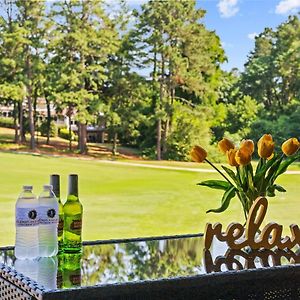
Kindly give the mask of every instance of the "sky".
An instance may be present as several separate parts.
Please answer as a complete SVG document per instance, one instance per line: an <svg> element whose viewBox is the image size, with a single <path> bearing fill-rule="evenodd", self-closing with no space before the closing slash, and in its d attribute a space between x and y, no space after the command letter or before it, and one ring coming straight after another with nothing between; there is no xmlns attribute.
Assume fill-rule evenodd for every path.
<svg viewBox="0 0 300 300"><path fill-rule="evenodd" d="M241 72L248 55L254 48L255 36L263 31L267 27L275 28L281 23L287 20L288 16L296 13L300 11L300 0L196 0L196 4L197 8L201 8L206 10L206 15L204 19L204 23L209 30L214 30L220 38L228 60L228 62L222 65L222 69L229 70L237 67ZM131 8L137 8L148 0L126 0Z"/></svg>

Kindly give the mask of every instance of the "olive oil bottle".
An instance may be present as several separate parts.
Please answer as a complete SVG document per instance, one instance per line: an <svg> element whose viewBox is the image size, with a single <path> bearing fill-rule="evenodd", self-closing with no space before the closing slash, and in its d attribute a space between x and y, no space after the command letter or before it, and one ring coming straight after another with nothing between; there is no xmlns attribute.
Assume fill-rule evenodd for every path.
<svg viewBox="0 0 300 300"><path fill-rule="evenodd" d="M74 174L69 175L67 202L66 201L63 207L64 217L64 240L63 238L64 246L64 252L80 252L82 249L82 221L83 209L82 205L79 200L78 195L78 175Z"/></svg>
<svg viewBox="0 0 300 300"><path fill-rule="evenodd" d="M59 252L63 250L63 236L64 220L63 205L61 201L60 194L60 176L56 174L52 174L50 177L50 184L52 185L53 189L53 191L58 201L59 209L59 214L58 233L58 250Z"/></svg>

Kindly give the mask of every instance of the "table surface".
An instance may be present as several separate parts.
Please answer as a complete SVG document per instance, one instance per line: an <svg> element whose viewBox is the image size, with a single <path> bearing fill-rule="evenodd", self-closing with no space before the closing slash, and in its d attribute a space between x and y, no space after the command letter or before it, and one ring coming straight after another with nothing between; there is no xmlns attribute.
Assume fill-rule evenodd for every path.
<svg viewBox="0 0 300 300"><path fill-rule="evenodd" d="M126 283L144 281L151 281L184 277L190 277L202 274L235 271L244 269L265 268L274 266L298 263L300 255L298 250L292 251L236 251L227 249L226 244L215 241L208 252L203 249L204 242L202 234L191 235L137 239L85 242L82 253L72 254L63 253L55 257L32 260L19 260L14 257L13 247L0 248L0 262L15 269L21 273L42 285L47 290L79 288L119 283Z"/></svg>

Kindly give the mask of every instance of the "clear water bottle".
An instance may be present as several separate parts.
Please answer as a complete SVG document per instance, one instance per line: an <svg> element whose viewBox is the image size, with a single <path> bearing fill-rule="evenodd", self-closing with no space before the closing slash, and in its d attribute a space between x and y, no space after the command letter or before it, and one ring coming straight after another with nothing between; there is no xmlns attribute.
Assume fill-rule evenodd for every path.
<svg viewBox="0 0 300 300"><path fill-rule="evenodd" d="M39 197L39 213L40 217L39 222L39 257L50 257L56 255L58 251L57 229L58 227L59 215L58 210L59 212L58 202L52 190L52 185L43 185L43 191Z"/></svg>
<svg viewBox="0 0 300 300"><path fill-rule="evenodd" d="M14 268L19 272L33 280L36 281L38 280L38 260L37 258L35 259L16 259L15 263L14 264Z"/></svg>
<svg viewBox="0 0 300 300"><path fill-rule="evenodd" d="M39 205L38 201L36 197L32 192L32 186L23 186L23 190L17 200L15 209L16 223L15 257L19 259L28 259L37 258L39 254L38 234L39 226L38 205Z"/></svg>
<svg viewBox="0 0 300 300"><path fill-rule="evenodd" d="M57 259L54 255L54 257L43 257L39 258L38 263L38 277L37 282L42 285L47 289L48 289L52 290L57 288L57 277L56 279L57 274L57 270L58 262L57 264Z"/></svg>

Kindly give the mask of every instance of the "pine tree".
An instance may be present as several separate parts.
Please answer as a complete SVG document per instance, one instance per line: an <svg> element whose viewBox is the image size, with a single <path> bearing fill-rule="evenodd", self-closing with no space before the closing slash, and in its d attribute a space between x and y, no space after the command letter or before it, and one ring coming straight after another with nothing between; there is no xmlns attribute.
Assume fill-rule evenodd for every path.
<svg viewBox="0 0 300 300"><path fill-rule="evenodd" d="M53 29L51 32L51 42L49 46L49 50L51 55L51 63L55 67L57 74L53 85L57 87L54 92L58 105L76 113L76 119L78 123L78 132L79 138L78 145L81 153L86 153L86 126L91 119L94 102L99 100L99 92L106 78L105 71L105 65L110 54L114 53L116 46L116 32L113 24L104 11L102 1L98 0L91 1L77 0L69 1L56 1L53 5L53 9L51 17L53 21Z"/></svg>
<svg viewBox="0 0 300 300"><path fill-rule="evenodd" d="M139 22L137 26L137 32L146 52L150 54L142 63L147 67L151 66L154 95L158 95L152 100L155 102L157 122L157 131L156 135L157 139L157 159L161 159L163 155L167 153L167 140L169 135L172 130L172 122L174 106L174 101L178 101L188 102L187 99L178 96L182 90L188 97L194 95L200 97L203 101L213 98L217 98L216 92L218 79L221 75L219 65L225 58L219 39L214 32L208 31L201 22L205 12L200 9L196 9L194 0L182 1L171 0L167 1L151 1L143 5L141 13L135 13L139 18Z"/></svg>

